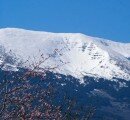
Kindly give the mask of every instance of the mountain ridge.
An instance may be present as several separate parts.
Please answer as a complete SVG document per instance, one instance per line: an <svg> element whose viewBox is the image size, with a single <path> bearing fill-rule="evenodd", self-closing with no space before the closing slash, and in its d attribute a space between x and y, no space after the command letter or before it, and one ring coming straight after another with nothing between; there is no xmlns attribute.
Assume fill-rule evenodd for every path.
<svg viewBox="0 0 130 120"><path fill-rule="evenodd" d="M76 77L82 78L83 75L90 74L97 77L105 77L109 79L112 79L113 77L122 78L128 80L130 79L130 62L128 59L130 56L130 43L121 43L108 40L100 38L88 36L85 35L80 33L55 33L38 31L34 31L15 28L2 28L4 29L0 29L0 49L1 62L2 64L5 58L3 52L2 54L3 50L6 54L8 53L10 57L13 56L15 63L11 64L12 65L16 66L16 69L21 60L23 63L27 60L30 59L30 63L26 64L23 64L18 67L26 67L24 66L31 67L27 64L31 64L35 61L41 60L40 55L44 54L46 58L49 54L53 54L53 58L52 58L45 63L40 66L48 68L52 66L61 66L61 68L59 68L54 72L57 72ZM63 65L64 62L68 64ZM59 55L62 54L62 56ZM6 63L9 64L11 63Z"/></svg>

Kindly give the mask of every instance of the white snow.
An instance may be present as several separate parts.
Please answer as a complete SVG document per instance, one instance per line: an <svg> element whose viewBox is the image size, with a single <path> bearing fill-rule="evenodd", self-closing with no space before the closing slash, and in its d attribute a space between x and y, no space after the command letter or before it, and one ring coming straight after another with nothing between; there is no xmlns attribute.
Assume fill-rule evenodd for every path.
<svg viewBox="0 0 130 120"><path fill-rule="evenodd" d="M96 77L102 77L104 78L111 79L114 77L130 80L130 60L126 59L130 56L130 43L120 43L107 40L101 38L97 38L88 36L78 33L57 33L43 32L26 30L22 29L10 28L3 28L5 29L0 29L0 60L0 64L10 64L17 67L22 67L33 68L33 64L37 64L38 62L43 60L43 55L45 59L49 54L53 54L53 56L49 59L40 65L41 69L43 68L47 69L51 67L52 71L60 73L67 75L71 75L77 78L83 79L81 78L85 75L90 75ZM12 63L8 62L6 62L6 57L11 55L14 60Z"/></svg>

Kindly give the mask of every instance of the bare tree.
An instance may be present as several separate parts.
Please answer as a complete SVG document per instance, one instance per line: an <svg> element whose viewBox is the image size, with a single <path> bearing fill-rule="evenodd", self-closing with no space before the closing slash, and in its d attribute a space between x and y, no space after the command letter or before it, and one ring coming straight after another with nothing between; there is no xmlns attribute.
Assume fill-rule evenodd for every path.
<svg viewBox="0 0 130 120"><path fill-rule="evenodd" d="M93 115L95 111L95 108L93 107L92 106L88 113L86 110L82 109L76 105L76 101L71 99L68 99L67 96L68 95L64 96L63 102L65 107L64 106L64 109L62 104L58 105L55 105L53 100L55 99L55 90L56 88L51 85L42 86L44 82L46 72L54 70L62 66L57 66L41 68L40 66L45 62L51 58L54 54L53 55L49 55L45 59L42 54L41 57L43 58L41 61L33 63L33 69L24 70L24 72L15 74L14 72L4 72L4 76L0 84L0 119L3 120L81 120L79 119L86 120L90 120ZM37 80L33 83L32 84L32 79L36 79ZM66 63L62 61L63 65L68 64ZM60 52L57 50L55 50L55 52Z"/></svg>

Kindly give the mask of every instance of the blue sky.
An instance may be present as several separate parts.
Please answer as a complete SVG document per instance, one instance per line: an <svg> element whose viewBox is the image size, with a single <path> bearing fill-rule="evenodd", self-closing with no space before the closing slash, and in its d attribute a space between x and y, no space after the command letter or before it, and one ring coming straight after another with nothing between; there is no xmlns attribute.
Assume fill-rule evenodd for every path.
<svg viewBox="0 0 130 120"><path fill-rule="evenodd" d="M54 32L80 32L91 36L95 36L122 42L130 42L130 0L0 0L0 28L9 27L25 28L26 29L38 30Z"/></svg>

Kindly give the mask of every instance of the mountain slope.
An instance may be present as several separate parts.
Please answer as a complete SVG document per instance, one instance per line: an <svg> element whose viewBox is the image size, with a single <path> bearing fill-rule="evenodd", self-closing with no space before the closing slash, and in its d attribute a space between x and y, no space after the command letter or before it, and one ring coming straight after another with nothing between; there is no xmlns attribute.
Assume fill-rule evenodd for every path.
<svg viewBox="0 0 130 120"><path fill-rule="evenodd" d="M71 75L77 78L81 78L85 75L87 75L97 77L101 77L109 79L115 78L114 77L123 79L130 80L130 60L128 59L130 56L130 43L120 43L93 37L88 36L78 33L55 33L45 32L31 31L22 29L10 28L6 28L4 29L0 29L0 60L1 68L5 70L18 70L17 67L32 68L33 68L32 64L35 64L40 61L43 60L43 55L46 59L51 53L52 57L50 58L45 62L39 65L42 69L43 68L47 69L51 67L52 68L56 68L54 72L56 72L67 75ZM66 63L68 64L63 64Z"/></svg>

